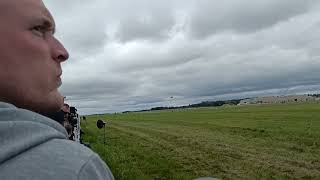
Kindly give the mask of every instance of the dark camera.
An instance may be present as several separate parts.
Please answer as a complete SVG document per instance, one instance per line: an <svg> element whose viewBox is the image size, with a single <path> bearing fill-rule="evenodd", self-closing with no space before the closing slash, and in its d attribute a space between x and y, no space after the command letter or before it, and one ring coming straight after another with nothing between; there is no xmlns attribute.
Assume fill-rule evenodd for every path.
<svg viewBox="0 0 320 180"><path fill-rule="evenodd" d="M78 122L78 118L77 109L74 107L70 107L70 114L69 119L68 119L71 125L75 127L76 126Z"/></svg>
<svg viewBox="0 0 320 180"><path fill-rule="evenodd" d="M73 114L77 114L77 109L74 107L70 107L70 113Z"/></svg>

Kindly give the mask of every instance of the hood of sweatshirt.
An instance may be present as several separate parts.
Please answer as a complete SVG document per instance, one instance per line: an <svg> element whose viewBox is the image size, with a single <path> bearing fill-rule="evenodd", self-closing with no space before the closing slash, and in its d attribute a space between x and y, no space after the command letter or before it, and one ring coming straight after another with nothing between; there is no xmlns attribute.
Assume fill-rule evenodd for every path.
<svg viewBox="0 0 320 180"><path fill-rule="evenodd" d="M36 113L32 112L28 110L18 108L10 104L6 103L0 102L0 164L1 164L10 159L41 144L54 139L67 139L67 133L63 126L55 121Z"/></svg>

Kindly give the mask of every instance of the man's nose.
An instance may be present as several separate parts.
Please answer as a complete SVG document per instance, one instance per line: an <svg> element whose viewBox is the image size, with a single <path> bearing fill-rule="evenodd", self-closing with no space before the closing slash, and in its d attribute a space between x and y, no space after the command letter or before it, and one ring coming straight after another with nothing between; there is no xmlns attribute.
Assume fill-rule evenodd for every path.
<svg viewBox="0 0 320 180"><path fill-rule="evenodd" d="M58 39L53 38L52 53L52 58L56 61L60 63L67 60L69 58L69 54L62 44L57 40Z"/></svg>

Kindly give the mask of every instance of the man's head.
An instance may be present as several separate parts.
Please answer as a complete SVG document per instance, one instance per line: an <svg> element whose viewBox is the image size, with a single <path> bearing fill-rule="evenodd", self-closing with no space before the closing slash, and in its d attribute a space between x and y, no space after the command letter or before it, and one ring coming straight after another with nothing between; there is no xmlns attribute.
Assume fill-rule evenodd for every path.
<svg viewBox="0 0 320 180"><path fill-rule="evenodd" d="M68 104L64 104L61 110L66 113L70 113L70 106Z"/></svg>
<svg viewBox="0 0 320 180"><path fill-rule="evenodd" d="M61 84L61 63L68 59L68 53L59 41L54 37L55 25L53 18L41 0L0 0L0 54L0 101L9 102L21 108L28 109L46 115L54 111L58 111L63 105L63 98L57 89Z"/></svg>

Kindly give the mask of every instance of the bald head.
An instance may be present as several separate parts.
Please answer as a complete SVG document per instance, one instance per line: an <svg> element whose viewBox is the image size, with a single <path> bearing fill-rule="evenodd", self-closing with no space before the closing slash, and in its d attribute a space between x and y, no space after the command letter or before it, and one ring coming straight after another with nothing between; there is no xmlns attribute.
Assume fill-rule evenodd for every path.
<svg viewBox="0 0 320 180"><path fill-rule="evenodd" d="M11 18L19 17L21 15L27 15L31 16L40 15L45 16L53 21L53 17L45 6L42 0L1 0L0 3L0 18L1 18L5 21L10 21L10 17ZM18 13L18 14L13 15L12 11L13 12Z"/></svg>
<svg viewBox="0 0 320 180"><path fill-rule="evenodd" d="M21 7L30 8L31 6L35 7L38 6L38 8L45 9L46 9L44 3L43 4L42 0L1 0L0 3L0 14L8 13L14 9L21 8Z"/></svg>
<svg viewBox="0 0 320 180"><path fill-rule="evenodd" d="M41 0L1 0L0 3L0 34L0 81L2 82L0 86L0 100L13 104L19 107L31 110L45 115L58 110L63 106L63 96L59 93L58 88L61 84L61 63L68 59L68 54L60 42L54 37L55 25L53 18Z"/></svg>

